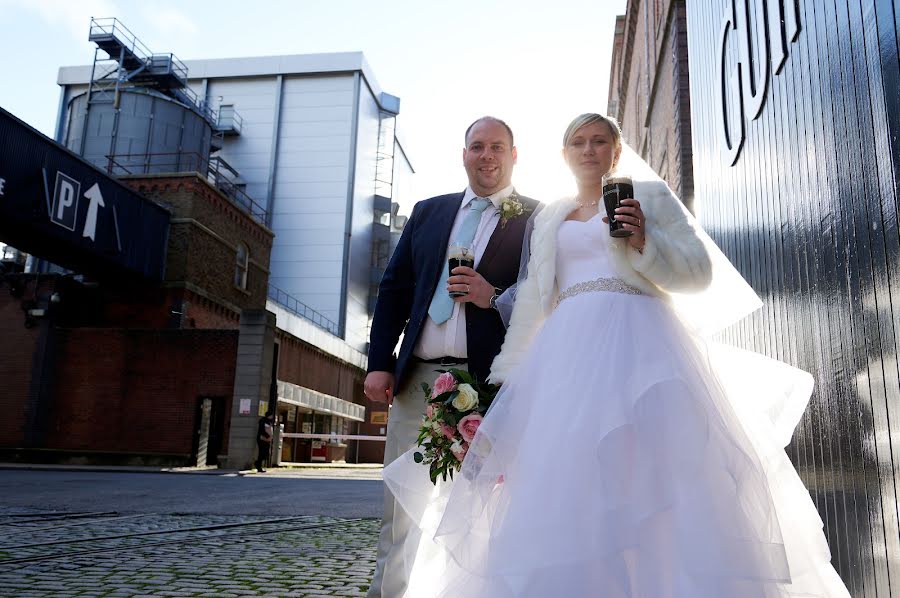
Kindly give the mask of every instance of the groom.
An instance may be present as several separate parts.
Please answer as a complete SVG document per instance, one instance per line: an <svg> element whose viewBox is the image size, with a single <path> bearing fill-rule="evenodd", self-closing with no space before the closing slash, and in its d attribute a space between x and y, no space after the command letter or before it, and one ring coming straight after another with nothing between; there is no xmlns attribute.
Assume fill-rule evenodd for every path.
<svg viewBox="0 0 900 598"><path fill-rule="evenodd" d="M414 446L426 407L421 382L432 384L440 368L468 369L479 381L486 381L494 357L499 353L506 330L494 303L499 295L517 281L526 222L539 203L534 200L514 194L511 178L517 155L511 128L501 120L493 117L481 117L466 130L463 160L469 184L465 191L435 197L416 203L381 282L371 330L365 393L370 400L391 403L385 451L386 465ZM399 598L406 589L405 569L402 557L403 544L412 523L385 488L385 513L379 539L376 572L367 598ZM458 267L447 273L449 244L470 246L475 256L475 268ZM520 215L501 217L500 206L513 207L517 200L524 209ZM393 352L402 332L403 340L396 358ZM448 291L464 292L463 296L451 300Z"/></svg>

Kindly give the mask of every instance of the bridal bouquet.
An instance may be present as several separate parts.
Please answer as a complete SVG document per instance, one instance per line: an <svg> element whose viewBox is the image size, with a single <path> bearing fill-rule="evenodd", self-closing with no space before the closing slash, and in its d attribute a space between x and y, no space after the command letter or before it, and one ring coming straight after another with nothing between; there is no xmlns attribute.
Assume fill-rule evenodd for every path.
<svg viewBox="0 0 900 598"><path fill-rule="evenodd" d="M423 450L414 452L415 461L429 466L429 474L432 482L436 483L439 476L445 481L458 471L485 413L499 390L499 386L488 384L479 384L467 371L455 369L442 370L431 388L425 383L421 384L428 403L423 424L420 429L417 444Z"/></svg>

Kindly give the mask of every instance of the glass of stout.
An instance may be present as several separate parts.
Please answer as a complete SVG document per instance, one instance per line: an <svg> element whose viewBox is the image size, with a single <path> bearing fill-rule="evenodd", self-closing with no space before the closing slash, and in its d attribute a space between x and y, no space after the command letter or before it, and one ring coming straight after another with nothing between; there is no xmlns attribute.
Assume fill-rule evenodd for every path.
<svg viewBox="0 0 900 598"><path fill-rule="evenodd" d="M632 235L632 231L624 229L623 223L615 219L616 214L615 211L621 205L621 201L625 199L634 198L634 194L633 183L631 177L612 175L606 181L603 187L603 200L609 223L611 237L627 237Z"/></svg>
<svg viewBox="0 0 900 598"><path fill-rule="evenodd" d="M452 277L453 269L461 266L474 268L474 254L472 248L460 245L451 245L448 252L449 258L449 272ZM452 297L459 297L468 294L462 291L452 291L448 293Z"/></svg>

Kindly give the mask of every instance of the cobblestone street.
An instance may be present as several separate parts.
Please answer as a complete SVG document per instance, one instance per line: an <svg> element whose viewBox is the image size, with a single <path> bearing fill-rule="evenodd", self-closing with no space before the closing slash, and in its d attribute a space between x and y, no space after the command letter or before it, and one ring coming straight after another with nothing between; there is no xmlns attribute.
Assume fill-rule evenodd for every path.
<svg viewBox="0 0 900 598"><path fill-rule="evenodd" d="M47 507L48 503L57 505L66 488L54 481L54 500L40 498L48 487L35 488L32 506L0 504L0 595L4 598L57 597L239 597L243 596L288 597L347 597L364 596L373 572L378 524L377 518L307 514L299 508L293 512L279 511L275 514L193 513L150 513L108 509L108 501L100 491L94 508L89 510L81 502L71 508ZM137 476L135 482L200 483L203 476ZM292 480L298 486L296 502L308 504L300 480ZM205 496L197 495L196 511L201 511ZM55 475L71 484L69 473ZM123 489L130 481L122 476L120 485ZM10 494L26 492L21 485ZM259 477L246 483L264 482Z"/></svg>
<svg viewBox="0 0 900 598"><path fill-rule="evenodd" d="M262 596L321 597L364 596L374 567L374 540L379 522L373 519L345 519L311 516L288 518L277 521L260 517L176 515L116 516L64 519L54 519L44 514L17 509L13 512L0 512L0 595L7 597L196 596L215 597Z"/></svg>

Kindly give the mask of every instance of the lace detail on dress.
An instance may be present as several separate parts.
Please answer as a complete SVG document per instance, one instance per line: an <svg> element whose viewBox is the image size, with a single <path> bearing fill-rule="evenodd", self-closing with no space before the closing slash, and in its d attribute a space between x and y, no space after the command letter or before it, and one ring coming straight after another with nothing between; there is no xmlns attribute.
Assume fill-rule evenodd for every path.
<svg viewBox="0 0 900 598"><path fill-rule="evenodd" d="M565 299L581 294L591 292L615 292L632 295L644 295L642 291L625 283L621 279L615 278L603 277L577 283L569 287L559 294L556 304L557 306Z"/></svg>

